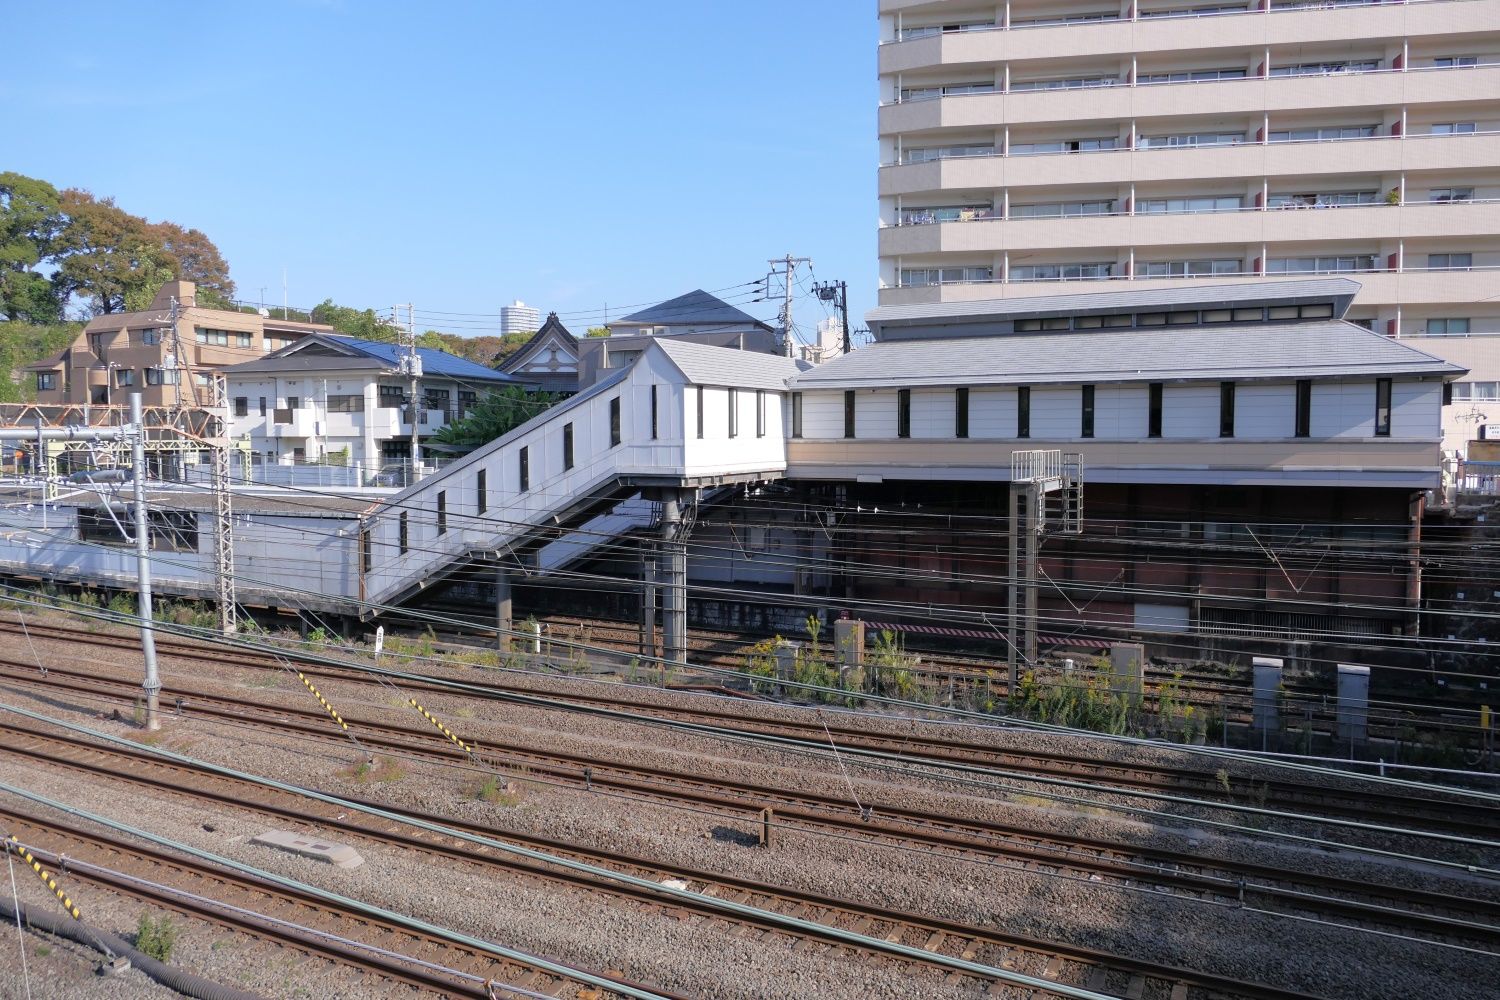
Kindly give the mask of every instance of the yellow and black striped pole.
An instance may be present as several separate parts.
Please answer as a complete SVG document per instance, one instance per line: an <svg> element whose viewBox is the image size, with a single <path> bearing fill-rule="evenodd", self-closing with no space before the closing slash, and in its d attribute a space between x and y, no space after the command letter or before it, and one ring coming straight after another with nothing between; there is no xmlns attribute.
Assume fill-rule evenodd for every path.
<svg viewBox="0 0 1500 1000"><path fill-rule="evenodd" d="M340 725L345 732L349 732L349 727L338 713L326 700L323 696L301 671L296 671L296 675L306 687L317 699L320 704L333 720Z"/></svg>
<svg viewBox="0 0 1500 1000"><path fill-rule="evenodd" d="M68 895L58 886L54 875L43 867L25 846L20 844L15 836L11 836L6 843L7 848L15 851L26 861L62 904L65 910L76 920L81 920L81 912Z"/></svg>
<svg viewBox="0 0 1500 1000"><path fill-rule="evenodd" d="M413 698L408 698L409 704L415 708L424 718L467 754L473 756L474 749L460 739L454 734L439 720L429 712Z"/></svg>

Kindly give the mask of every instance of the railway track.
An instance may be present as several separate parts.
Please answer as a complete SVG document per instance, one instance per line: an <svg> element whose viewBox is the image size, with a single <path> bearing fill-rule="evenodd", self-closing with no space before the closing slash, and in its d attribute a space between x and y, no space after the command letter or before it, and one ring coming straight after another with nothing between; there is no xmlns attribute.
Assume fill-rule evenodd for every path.
<svg viewBox="0 0 1500 1000"><path fill-rule="evenodd" d="M628 765L593 756L538 751L522 744L486 743L482 753L493 767L564 785L668 802L754 823L763 808L773 808L777 827L812 831L1028 869L1038 873L1107 883L1125 889L1146 889L1229 906L1249 906L1489 948L1500 943L1500 901L1390 886L1321 874L1293 873L1271 866L1213 860L1190 854L1142 848L1121 841L1045 834L1011 823L959 817L880 802L860 809L847 799L695 774L673 769ZM264 705L258 701L171 687L163 693L182 700L183 712L240 725L264 726L306 738L344 742L318 711ZM448 763L467 763L466 755L432 729L397 725L345 716L364 745L387 753ZM130 681L83 676L54 668L43 678L33 670L9 680L131 705L138 689Z"/></svg>
<svg viewBox="0 0 1500 1000"><path fill-rule="evenodd" d="M1127 958L1094 949L1052 943L1000 931L677 866L668 866L630 855L496 829L481 824L380 805L382 809L476 835L498 839L656 881L674 880L700 895L769 910L891 942L1085 989L1147 1000L1305 1000L1307 994ZM456 840L393 829L388 823L194 767L118 746L103 747L5 722L0 728L8 737L0 751L46 767L59 767L113 782L123 782L150 790L152 794L184 797L263 814L280 822L318 827L320 837L331 833L419 853L447 863L459 862L627 899L645 910L671 910L706 919L724 921L724 912L711 905L693 906L620 883L601 883L572 872L523 861ZM782 926L740 919L737 926L742 933L765 933L851 951L839 938L811 933L788 935ZM935 962L907 962L915 973L956 975L949 967Z"/></svg>
<svg viewBox="0 0 1500 1000"><path fill-rule="evenodd" d="M1049 750L1044 755L996 748L973 740L886 736L838 721L833 713L810 720L756 718L735 708L706 704L689 708L664 706L620 686L600 695L575 691L545 694L546 699L595 709L619 709L663 719L714 726L748 738L790 738L824 745L833 738L840 752L863 753L905 765L1007 772L1011 776L1061 782L1091 782L1143 793L1187 796L1224 805L1304 813L1341 820L1389 825L1394 823L1453 836L1489 839L1500 826L1500 808L1459 798L1373 788L1349 789L1274 779L1243 778L1229 766L1211 771L1188 766L1132 765L1088 755ZM279 655L312 677L374 683L369 671L329 664L318 657L289 649ZM102 648L134 649L134 638L30 625L31 634ZM542 697L533 687L497 680L465 680L462 695L507 700ZM156 646L161 653L220 663L226 654L223 649L159 635ZM241 665L281 669L281 660L272 655L236 650L233 659ZM455 693L452 686L439 681L401 681L403 688L432 693ZM15 659L10 664L19 670L34 666Z"/></svg>
<svg viewBox="0 0 1500 1000"><path fill-rule="evenodd" d="M363 911L339 908L321 896L68 821L52 819L0 805L0 822L29 847L37 859L70 880L74 878L193 917L339 963L389 982L406 984L439 995L477 998L541 995L591 1000L604 996L597 987L536 965L529 965L417 930L403 923L381 919ZM655 995L674 996L652 988L640 987ZM309 919L319 920L325 927L308 927ZM486 983L495 983L498 991L490 993ZM66 846L65 859L54 849Z"/></svg>

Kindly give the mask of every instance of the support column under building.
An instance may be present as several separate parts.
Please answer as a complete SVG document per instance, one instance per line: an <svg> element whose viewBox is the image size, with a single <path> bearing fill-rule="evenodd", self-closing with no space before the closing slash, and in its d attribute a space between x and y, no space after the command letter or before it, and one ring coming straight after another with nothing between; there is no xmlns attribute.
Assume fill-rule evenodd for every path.
<svg viewBox="0 0 1500 1000"><path fill-rule="evenodd" d="M495 570L495 612L497 636L496 640L497 650L502 653L507 653L512 649L513 613L512 580L509 568L497 562Z"/></svg>
<svg viewBox="0 0 1500 1000"><path fill-rule="evenodd" d="M663 492L661 539L662 552L664 612L663 618L664 656L668 661L681 662L686 659L686 582L687 560L685 531L683 522L682 493L676 490L668 490Z"/></svg>
<svg viewBox="0 0 1500 1000"><path fill-rule="evenodd" d="M1008 637L1007 660L1010 697L1014 697L1019 688L1020 661L1033 664L1037 654L1037 564L1041 506L1041 490L1035 482L1012 482L1009 486L1007 552L1007 625Z"/></svg>
<svg viewBox="0 0 1500 1000"><path fill-rule="evenodd" d="M643 546L641 565L641 588L639 634L640 652L643 657L655 658L656 654L657 580L657 553L648 541Z"/></svg>

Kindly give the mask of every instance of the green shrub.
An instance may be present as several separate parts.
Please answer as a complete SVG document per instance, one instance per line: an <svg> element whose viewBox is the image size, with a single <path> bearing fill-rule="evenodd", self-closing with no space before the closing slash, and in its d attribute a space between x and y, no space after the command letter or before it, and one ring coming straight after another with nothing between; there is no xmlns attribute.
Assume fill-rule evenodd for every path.
<svg viewBox="0 0 1500 1000"><path fill-rule="evenodd" d="M162 962L169 962L180 930L168 914L154 919L149 914L143 913L139 917L135 937L135 947L148 956Z"/></svg>

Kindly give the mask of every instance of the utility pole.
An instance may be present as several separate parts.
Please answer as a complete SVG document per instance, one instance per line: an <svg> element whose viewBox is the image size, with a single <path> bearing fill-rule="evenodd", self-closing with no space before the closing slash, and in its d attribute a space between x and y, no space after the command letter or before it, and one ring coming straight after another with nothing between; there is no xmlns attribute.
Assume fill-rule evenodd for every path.
<svg viewBox="0 0 1500 1000"><path fill-rule="evenodd" d="M847 354L852 351L851 334L848 317L847 294L847 284L843 281L815 283L813 287L815 293L821 301L833 301L840 312L842 347L842 353Z"/></svg>
<svg viewBox="0 0 1500 1000"><path fill-rule="evenodd" d="M784 258L769 260L770 270L768 278L779 274L784 277L784 296L780 319L781 333L783 340L783 351L786 357L794 357L794 346L792 316L793 285L796 268L802 264L812 265L811 258L795 257L789 252ZM783 267L782 271L776 270L778 266Z"/></svg>
<svg viewBox="0 0 1500 1000"><path fill-rule="evenodd" d="M422 373L421 359L416 347L414 327L414 305L409 303L392 306L392 319L399 324L398 310L406 309L407 317L401 341L402 353L398 367L399 372L408 376L409 382L410 456L412 473L409 485L417 482L420 478L419 405L418 399L419 383Z"/></svg>

